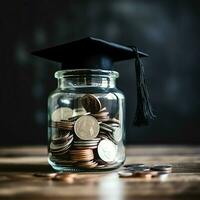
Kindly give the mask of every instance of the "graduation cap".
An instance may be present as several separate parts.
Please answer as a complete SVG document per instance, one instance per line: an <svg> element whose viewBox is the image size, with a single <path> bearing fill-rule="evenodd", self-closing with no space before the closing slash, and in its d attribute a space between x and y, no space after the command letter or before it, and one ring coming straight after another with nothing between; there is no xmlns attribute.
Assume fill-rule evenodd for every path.
<svg viewBox="0 0 200 200"><path fill-rule="evenodd" d="M90 37L64 44L41 50L31 53L34 55L54 61L62 63L61 70L70 69L91 69L112 70L114 61L116 62L135 58L135 70L136 74L137 94L137 106L134 123L135 125L139 126L148 124L149 119L154 119L155 117L152 111L151 105L149 100L149 96L144 76L144 69L140 59L140 57L147 57L147 54L139 51L136 47L132 46L127 46L121 45L114 43L91 37Z"/></svg>

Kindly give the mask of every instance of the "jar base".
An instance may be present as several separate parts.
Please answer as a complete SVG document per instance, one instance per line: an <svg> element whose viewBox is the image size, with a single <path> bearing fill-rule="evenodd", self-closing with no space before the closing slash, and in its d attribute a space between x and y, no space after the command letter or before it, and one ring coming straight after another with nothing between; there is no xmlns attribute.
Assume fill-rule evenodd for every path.
<svg viewBox="0 0 200 200"><path fill-rule="evenodd" d="M124 161L119 163L116 163L116 164L109 167L103 167L98 169L96 168L89 169L87 168L83 169L85 168L80 168L72 166L68 166L59 164L52 162L48 157L48 162L53 169L58 172L102 172L111 171L115 170L119 168L123 165Z"/></svg>

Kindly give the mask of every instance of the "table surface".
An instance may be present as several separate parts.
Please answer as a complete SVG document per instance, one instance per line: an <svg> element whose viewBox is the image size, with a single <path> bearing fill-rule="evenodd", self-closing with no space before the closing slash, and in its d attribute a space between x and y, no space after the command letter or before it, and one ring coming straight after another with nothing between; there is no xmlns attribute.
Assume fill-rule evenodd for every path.
<svg viewBox="0 0 200 200"><path fill-rule="evenodd" d="M109 199L113 200L134 199L200 199L200 146L129 146L126 148L127 154L126 164L135 163L143 163L147 165L151 165L161 163L168 163L173 165L173 172L167 179L154 178L151 180L132 178L119 178L117 172L101 173L92 174L80 173L74 183L68 183L60 181L53 181L46 178L36 177L32 175L37 172L50 172L51 170L47 162L47 153L45 147L14 147L0 148L0 199L26 199L30 200L35 199L43 199L45 198L58 200L63 199L67 200L71 199L76 200L78 199L83 200L97 199L104 200Z"/></svg>

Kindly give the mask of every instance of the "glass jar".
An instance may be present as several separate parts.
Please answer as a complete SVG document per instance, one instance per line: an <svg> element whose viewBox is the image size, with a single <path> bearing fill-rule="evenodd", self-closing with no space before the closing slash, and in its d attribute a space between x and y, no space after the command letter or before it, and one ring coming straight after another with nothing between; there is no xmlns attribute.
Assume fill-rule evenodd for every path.
<svg viewBox="0 0 200 200"><path fill-rule="evenodd" d="M125 138L124 121L124 95L116 87L116 79L120 75L116 71L80 69L81 70L64 70L55 72L55 76L58 80L58 88L50 94L48 100L48 162L56 171L99 171L112 170L118 168L124 163L125 159L124 136Z"/></svg>

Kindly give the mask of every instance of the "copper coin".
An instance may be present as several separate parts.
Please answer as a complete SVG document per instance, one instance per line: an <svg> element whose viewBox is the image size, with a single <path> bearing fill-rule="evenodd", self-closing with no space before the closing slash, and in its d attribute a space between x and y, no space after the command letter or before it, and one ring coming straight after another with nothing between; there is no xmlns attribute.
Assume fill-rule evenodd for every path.
<svg viewBox="0 0 200 200"><path fill-rule="evenodd" d="M84 95L81 99L82 106L84 107L86 111L91 113L93 114L98 113L101 109L101 104L99 100L96 96L89 94L85 94L87 95Z"/></svg>
<svg viewBox="0 0 200 200"><path fill-rule="evenodd" d="M94 155L92 150L90 149L72 149L74 150L70 150L70 152L69 152L71 160L76 161L89 161L94 159Z"/></svg>
<svg viewBox="0 0 200 200"><path fill-rule="evenodd" d="M151 179L152 177L152 176L151 172L133 172L133 177L140 178Z"/></svg>

